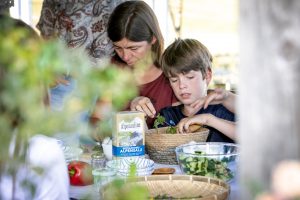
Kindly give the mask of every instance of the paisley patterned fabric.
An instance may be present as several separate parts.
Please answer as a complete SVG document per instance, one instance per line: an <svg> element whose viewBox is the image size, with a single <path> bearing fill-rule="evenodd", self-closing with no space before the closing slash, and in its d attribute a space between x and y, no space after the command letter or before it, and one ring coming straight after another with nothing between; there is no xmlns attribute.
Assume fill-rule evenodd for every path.
<svg viewBox="0 0 300 200"><path fill-rule="evenodd" d="M113 47L111 41L107 38L106 28L109 16L115 7L126 0L44 0L40 18L37 27L40 31L43 38L48 39L55 37L57 37L65 41L69 47L73 48L78 47L84 47L90 56L95 61L104 57L111 56L113 52Z"/></svg>

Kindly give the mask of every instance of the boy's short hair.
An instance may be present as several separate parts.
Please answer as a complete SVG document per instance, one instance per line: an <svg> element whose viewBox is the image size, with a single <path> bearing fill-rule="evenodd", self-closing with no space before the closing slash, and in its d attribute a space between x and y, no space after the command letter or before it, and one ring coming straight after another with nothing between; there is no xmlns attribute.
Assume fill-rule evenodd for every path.
<svg viewBox="0 0 300 200"><path fill-rule="evenodd" d="M203 78L206 76L206 72L211 70L212 64L212 56L206 47L202 43L197 40L193 39L176 39L164 52L161 59L161 66L163 71L167 77L171 77L177 74L181 73L185 74L192 70L197 71L201 71Z"/></svg>

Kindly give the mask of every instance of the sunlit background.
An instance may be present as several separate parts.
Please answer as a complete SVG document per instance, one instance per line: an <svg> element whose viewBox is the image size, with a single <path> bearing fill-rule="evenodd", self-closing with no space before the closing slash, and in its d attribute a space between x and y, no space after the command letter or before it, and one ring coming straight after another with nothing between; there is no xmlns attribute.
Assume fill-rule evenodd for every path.
<svg viewBox="0 0 300 200"><path fill-rule="evenodd" d="M239 55L238 10L238 0L145 0L154 10L158 18L165 40L165 46L169 45L176 37L187 38L195 38L202 42L210 51L214 57L213 77L213 81L209 88L220 87L224 87L231 90L236 90L238 81L237 76L239 59ZM35 28L40 16L43 0L15 0L15 6L9 10L11 15L16 18L20 18L30 25Z"/></svg>

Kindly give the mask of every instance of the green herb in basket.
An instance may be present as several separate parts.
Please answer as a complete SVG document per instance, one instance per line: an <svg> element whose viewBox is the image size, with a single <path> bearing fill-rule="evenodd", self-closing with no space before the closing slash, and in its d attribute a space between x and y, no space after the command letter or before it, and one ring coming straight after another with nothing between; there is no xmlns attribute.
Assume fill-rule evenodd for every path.
<svg viewBox="0 0 300 200"><path fill-rule="evenodd" d="M165 118L159 114L156 116L156 118L154 122L154 126L157 130L159 125L164 125L165 121Z"/></svg>
<svg viewBox="0 0 300 200"><path fill-rule="evenodd" d="M161 125L166 125L169 127L166 129L166 133L174 134L178 131L177 130L176 126L173 126L169 124L166 122L164 117L159 114L158 114L154 122L154 126L156 129L158 134L158 126Z"/></svg>
<svg viewBox="0 0 300 200"><path fill-rule="evenodd" d="M176 134L177 130L178 129L174 126L169 126L166 131L166 133L175 134Z"/></svg>

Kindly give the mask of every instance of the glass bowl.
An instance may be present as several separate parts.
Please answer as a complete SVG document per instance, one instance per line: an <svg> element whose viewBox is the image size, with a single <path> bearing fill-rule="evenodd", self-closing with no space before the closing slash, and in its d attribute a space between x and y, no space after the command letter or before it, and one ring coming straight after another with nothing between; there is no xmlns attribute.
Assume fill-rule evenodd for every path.
<svg viewBox="0 0 300 200"><path fill-rule="evenodd" d="M187 144L176 147L175 151L177 160L181 169L183 173L190 175L196 175L205 176L220 179L229 182L236 176L237 158L239 153L238 151L239 149L237 144L229 143L205 142L207 143L201 143Z"/></svg>

